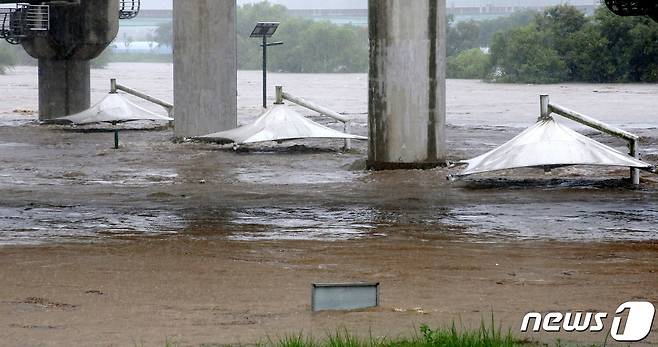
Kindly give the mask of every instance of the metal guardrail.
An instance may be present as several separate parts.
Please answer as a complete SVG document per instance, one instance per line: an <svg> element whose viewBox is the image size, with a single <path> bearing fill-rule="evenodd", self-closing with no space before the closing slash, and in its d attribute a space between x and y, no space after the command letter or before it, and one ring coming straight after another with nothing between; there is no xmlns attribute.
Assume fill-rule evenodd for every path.
<svg viewBox="0 0 658 347"><path fill-rule="evenodd" d="M50 28L50 6L46 5L29 5L27 8L27 12L25 18L25 23L27 27L30 31L48 31Z"/></svg>
<svg viewBox="0 0 658 347"><path fill-rule="evenodd" d="M20 44L26 38L39 32L50 30L50 9L48 5L40 5L16 4L16 8L0 8L0 38L5 40L11 44Z"/></svg>
<svg viewBox="0 0 658 347"><path fill-rule="evenodd" d="M349 134L350 129L351 125L351 119L347 117L329 109L319 105L317 105L300 97L295 96L288 93L284 92L282 86L276 86L276 99L275 104L283 104L284 99L292 102L298 105L319 113L334 119L343 123L344 125L344 132ZM351 147L351 143L350 139L345 139L344 149L348 151Z"/></svg>
<svg viewBox="0 0 658 347"><path fill-rule="evenodd" d="M602 132L622 139L628 142L629 151L629 155L639 160L639 136L600 121L562 106L550 103L548 95L542 94L540 97L540 104L541 114L540 119L545 118L549 118L552 113L556 114ZM633 185L638 186L640 182L640 173L638 168L630 168L630 178Z"/></svg>

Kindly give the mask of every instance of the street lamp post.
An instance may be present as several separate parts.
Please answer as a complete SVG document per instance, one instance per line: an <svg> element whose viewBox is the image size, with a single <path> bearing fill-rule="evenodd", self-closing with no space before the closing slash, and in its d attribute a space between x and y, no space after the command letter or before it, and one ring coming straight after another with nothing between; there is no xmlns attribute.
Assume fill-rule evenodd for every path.
<svg viewBox="0 0 658 347"><path fill-rule="evenodd" d="M261 46L263 50L262 66L263 80L263 108L267 108L267 46L283 45L283 42L276 42L268 43L267 40L268 38L273 36L277 29L280 23L278 22L259 22L253 30L250 36L252 38L262 38L262 42Z"/></svg>

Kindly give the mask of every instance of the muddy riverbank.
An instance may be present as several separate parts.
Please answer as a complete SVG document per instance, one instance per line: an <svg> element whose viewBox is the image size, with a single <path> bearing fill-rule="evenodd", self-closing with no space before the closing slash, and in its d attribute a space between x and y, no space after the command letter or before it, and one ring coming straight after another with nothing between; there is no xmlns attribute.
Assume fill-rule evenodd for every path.
<svg viewBox="0 0 658 347"><path fill-rule="evenodd" d="M132 238L106 244L0 248L2 285L0 289L0 334L5 345L37 345L162 346L168 337L186 346L207 343L254 343L302 332L320 337L331 331L346 329L362 336L409 336L422 324L445 327L453 321L468 328L478 328L482 319L490 321L492 312L502 328L518 331L523 315L529 311L570 311L575 310L613 312L621 302L634 299L657 301L658 244L654 242L632 243L604 243L516 242L475 243L438 236L435 228L396 226L394 235L360 240L327 242L307 241L227 241L185 237L164 240L157 238ZM310 313L310 282L365 281L381 282L381 304L379 308L354 312ZM567 341L604 343L605 333L577 334L528 334L524 336L549 342L559 337ZM646 344L652 345L658 342L655 328ZM199 234L208 233L203 227Z"/></svg>

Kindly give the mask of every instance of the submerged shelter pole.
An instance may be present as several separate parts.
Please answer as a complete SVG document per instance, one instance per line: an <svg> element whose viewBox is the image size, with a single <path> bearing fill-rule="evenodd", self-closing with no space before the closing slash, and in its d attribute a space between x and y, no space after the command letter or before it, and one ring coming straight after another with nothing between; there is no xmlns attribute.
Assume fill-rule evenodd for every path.
<svg viewBox="0 0 658 347"><path fill-rule="evenodd" d="M540 119L545 119L549 117L550 117L549 104L549 96L545 94L541 94L540 97Z"/></svg>
<svg viewBox="0 0 658 347"><path fill-rule="evenodd" d="M281 86L276 86L275 93L276 97L275 102L275 104L283 104L283 87Z"/></svg>
<svg viewBox="0 0 658 347"><path fill-rule="evenodd" d="M639 159L639 139L629 140L629 154L633 157L637 159ZM640 183L640 173L639 169L635 168L630 168L630 176L632 185L637 187Z"/></svg>
<svg viewBox="0 0 658 347"><path fill-rule="evenodd" d="M117 123L118 122L112 122L112 124L114 127L114 149L119 149L119 129L116 127Z"/></svg>
<svg viewBox="0 0 658 347"><path fill-rule="evenodd" d="M351 140L347 138L345 139L344 140L344 145L343 149L348 152L351 148ZM344 133L349 134L350 132L350 121L344 123Z"/></svg>

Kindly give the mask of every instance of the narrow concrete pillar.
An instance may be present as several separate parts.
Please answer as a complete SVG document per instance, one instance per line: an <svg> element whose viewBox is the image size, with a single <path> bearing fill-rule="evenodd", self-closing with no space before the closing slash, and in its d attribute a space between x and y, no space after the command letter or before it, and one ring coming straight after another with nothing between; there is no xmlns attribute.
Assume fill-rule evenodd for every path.
<svg viewBox="0 0 658 347"><path fill-rule="evenodd" d="M40 120L49 120L83 111L90 107L90 65L88 60L59 60L39 59L39 114Z"/></svg>
<svg viewBox="0 0 658 347"><path fill-rule="evenodd" d="M369 144L368 167L372 169L405 169L434 167L445 163L446 150L445 131L445 73L446 9L445 0L369 0L370 67L369 74Z"/></svg>
<svg viewBox="0 0 658 347"><path fill-rule="evenodd" d="M203 135L237 127L237 88L236 39L236 0L186 0L173 2L174 32L174 74L175 136L180 138Z"/></svg>

